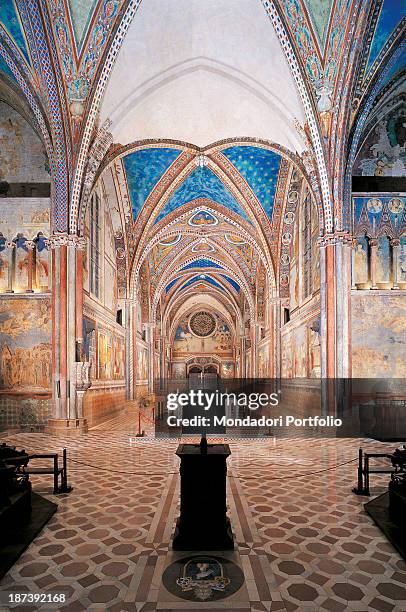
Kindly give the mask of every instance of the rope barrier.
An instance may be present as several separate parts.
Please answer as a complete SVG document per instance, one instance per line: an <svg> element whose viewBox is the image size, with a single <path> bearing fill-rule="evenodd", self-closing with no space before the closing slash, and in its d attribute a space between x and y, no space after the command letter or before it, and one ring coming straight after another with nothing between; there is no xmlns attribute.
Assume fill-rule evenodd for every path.
<svg viewBox="0 0 406 612"><path fill-rule="evenodd" d="M103 470L108 472L129 475L165 476L169 475L178 474L178 472L136 472L123 471L119 470L114 470L100 466L89 464L69 458L68 461L76 463L90 468ZM320 470L303 474L296 474L292 476L274 477L269 477L270 480L283 480L303 477L315 475L336 469L347 464L354 463L357 459L348 461ZM236 476L228 474L228 477L235 478L256 479L260 477L262 478L265 476L252 477ZM271 464L266 467L294 467L291 465Z"/></svg>

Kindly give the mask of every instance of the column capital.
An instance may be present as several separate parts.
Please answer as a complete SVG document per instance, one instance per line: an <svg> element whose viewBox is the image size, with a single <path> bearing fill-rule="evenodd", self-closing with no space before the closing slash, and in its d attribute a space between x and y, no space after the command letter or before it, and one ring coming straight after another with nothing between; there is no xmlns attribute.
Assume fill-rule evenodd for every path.
<svg viewBox="0 0 406 612"><path fill-rule="evenodd" d="M369 241L369 246L372 247L377 247L378 245L378 240L375 238L370 238Z"/></svg>
<svg viewBox="0 0 406 612"><path fill-rule="evenodd" d="M348 244L352 245L353 240L353 236L348 232L342 231L338 231L333 233L328 233L318 238L318 245L321 247L339 244Z"/></svg>
<svg viewBox="0 0 406 612"><path fill-rule="evenodd" d="M73 247L78 250L84 250L86 246L87 242L85 237L72 234L59 233L57 234L52 234L49 238L49 242L50 248L54 249L63 246L68 246Z"/></svg>
<svg viewBox="0 0 406 612"><path fill-rule="evenodd" d="M393 248L394 247L400 246L400 239L398 238L394 238L390 240L390 244Z"/></svg>
<svg viewBox="0 0 406 612"><path fill-rule="evenodd" d="M11 240L7 240L4 245L6 248L10 249L14 249L16 247L16 243L15 242Z"/></svg>
<svg viewBox="0 0 406 612"><path fill-rule="evenodd" d="M28 250L32 251L33 250L34 250L36 245L34 241L32 240L26 240L24 244Z"/></svg>

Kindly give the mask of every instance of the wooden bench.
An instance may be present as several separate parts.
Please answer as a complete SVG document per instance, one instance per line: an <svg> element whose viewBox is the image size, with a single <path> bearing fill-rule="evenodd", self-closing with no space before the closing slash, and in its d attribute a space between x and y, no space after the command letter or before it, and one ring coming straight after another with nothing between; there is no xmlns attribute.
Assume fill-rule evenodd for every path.
<svg viewBox="0 0 406 612"><path fill-rule="evenodd" d="M66 447L63 450L62 462L62 466L59 466L59 456L57 453L37 454L29 455L29 463L27 467L24 467L24 472L29 475L44 474L53 475L54 479L53 494L69 493L73 488L67 484L67 458ZM53 467L31 467L30 462L36 459L53 459ZM58 483L60 478L60 484Z"/></svg>

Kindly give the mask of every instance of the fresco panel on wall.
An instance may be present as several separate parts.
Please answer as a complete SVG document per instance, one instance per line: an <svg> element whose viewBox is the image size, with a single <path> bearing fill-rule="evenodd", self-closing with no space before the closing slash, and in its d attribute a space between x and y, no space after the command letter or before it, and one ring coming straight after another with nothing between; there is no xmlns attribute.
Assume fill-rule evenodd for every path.
<svg viewBox="0 0 406 612"><path fill-rule="evenodd" d="M405 300L402 296L375 294L369 292L365 294L354 293L351 300L353 357L352 357L353 369L352 373L353 377L368 378L404 378L406 374L406 307Z"/></svg>
<svg viewBox="0 0 406 612"><path fill-rule="evenodd" d="M2 298L0 302L0 389L16 392L32 393L49 389L51 385L51 307L49 299L15 299Z"/></svg>

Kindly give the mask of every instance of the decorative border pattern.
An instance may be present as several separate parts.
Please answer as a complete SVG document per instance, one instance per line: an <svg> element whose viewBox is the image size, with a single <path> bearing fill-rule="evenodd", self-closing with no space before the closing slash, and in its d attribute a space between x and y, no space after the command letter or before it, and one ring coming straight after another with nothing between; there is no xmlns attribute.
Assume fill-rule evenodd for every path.
<svg viewBox="0 0 406 612"><path fill-rule="evenodd" d="M78 218L78 214L83 176L88 152L96 119L102 98L116 58L124 39L126 33L131 23L142 0L130 0L124 13L102 67L87 114L86 122L84 127L73 181L70 205L69 226L72 233L77 232Z"/></svg>
<svg viewBox="0 0 406 612"><path fill-rule="evenodd" d="M262 0L265 9L269 15L284 51L301 98L308 123L311 137L311 141L317 165L323 206L324 232L332 232L333 228L333 217L332 202L329 177L328 173L320 134L318 121L316 113L313 108L312 102L303 77L293 48L288 37L283 23L274 4L271 0Z"/></svg>

